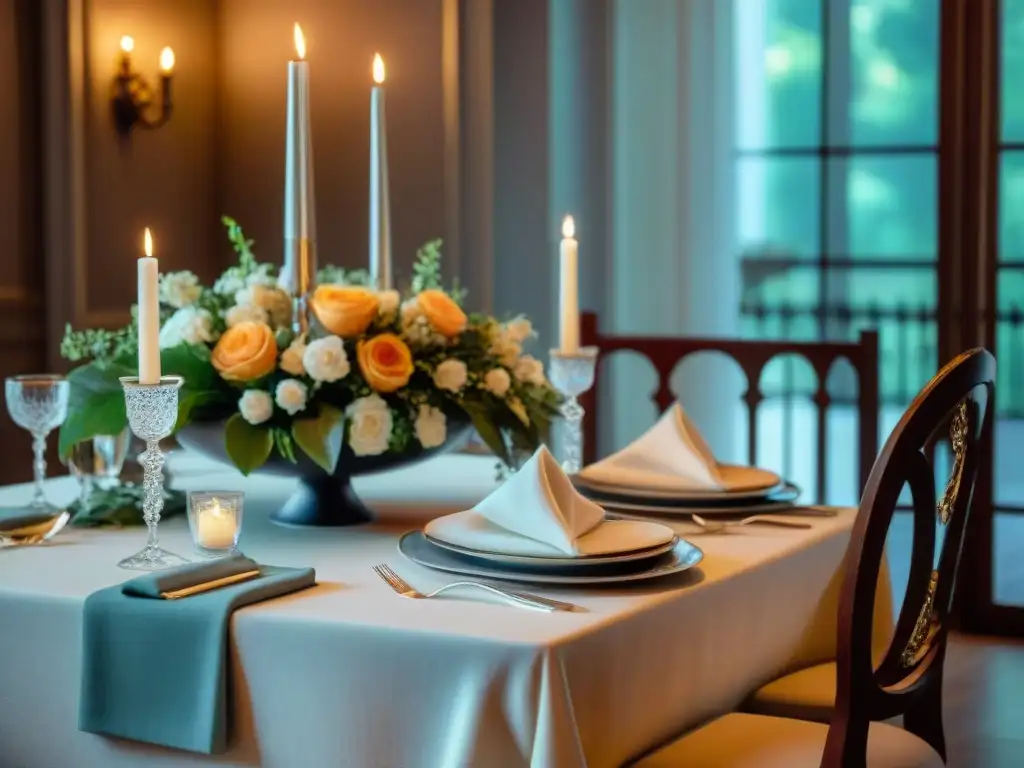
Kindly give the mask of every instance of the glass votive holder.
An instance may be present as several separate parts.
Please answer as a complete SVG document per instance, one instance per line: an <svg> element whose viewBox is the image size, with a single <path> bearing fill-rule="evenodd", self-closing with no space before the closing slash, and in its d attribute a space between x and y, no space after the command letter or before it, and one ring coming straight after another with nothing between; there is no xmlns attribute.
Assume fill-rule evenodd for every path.
<svg viewBox="0 0 1024 768"><path fill-rule="evenodd" d="M244 493L231 491L188 492L187 514L192 538L198 553L210 557L224 557L236 551L242 525Z"/></svg>

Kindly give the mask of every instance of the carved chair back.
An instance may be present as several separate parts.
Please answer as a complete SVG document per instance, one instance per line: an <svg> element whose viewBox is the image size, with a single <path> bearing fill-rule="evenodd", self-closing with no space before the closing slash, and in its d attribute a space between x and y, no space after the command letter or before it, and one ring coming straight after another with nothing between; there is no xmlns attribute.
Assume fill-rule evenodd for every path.
<svg viewBox="0 0 1024 768"><path fill-rule="evenodd" d="M864 768L869 721L903 715L905 727L930 743L944 758L945 750L941 716L941 683L949 616L978 467L979 449L991 427L996 361L987 350L977 349L959 356L942 369L915 399L893 431L874 464L864 492L848 551L839 612L836 703L822 768ZM908 586L889 648L877 669L872 660L872 620L877 582L891 522L904 487L908 487L913 501L913 538ZM937 499L935 475L931 461L936 441L947 435L950 441L952 468L941 497Z"/></svg>

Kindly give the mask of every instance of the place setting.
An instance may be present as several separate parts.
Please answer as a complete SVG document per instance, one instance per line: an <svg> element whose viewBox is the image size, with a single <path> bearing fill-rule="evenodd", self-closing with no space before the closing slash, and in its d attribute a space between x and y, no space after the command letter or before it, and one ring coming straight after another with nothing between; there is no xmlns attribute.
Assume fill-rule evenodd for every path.
<svg viewBox="0 0 1024 768"><path fill-rule="evenodd" d="M833 516L836 510L820 507L803 507L797 504L802 489L769 469L723 464L717 460L695 424L679 403L674 403L650 429L624 448L602 460L588 466L572 476L572 482L579 492L605 509L609 516L623 520L658 520L666 522L691 521L708 533L752 525L767 525L786 528L811 528L809 522L790 519L795 516Z"/></svg>
<svg viewBox="0 0 1024 768"><path fill-rule="evenodd" d="M679 537L669 526L651 521L609 519L603 508L578 492L548 449L542 445L520 469L474 508L434 519L422 529L403 534L398 543L398 552L407 560L430 569L464 577L511 583L589 587L645 581L683 572L699 564L704 556L700 548Z"/></svg>

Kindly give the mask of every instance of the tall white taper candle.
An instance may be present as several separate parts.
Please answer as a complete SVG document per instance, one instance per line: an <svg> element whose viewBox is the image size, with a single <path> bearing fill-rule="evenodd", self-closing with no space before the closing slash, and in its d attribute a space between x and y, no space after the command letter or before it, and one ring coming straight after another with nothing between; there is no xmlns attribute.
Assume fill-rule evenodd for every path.
<svg viewBox="0 0 1024 768"><path fill-rule="evenodd" d="M140 384L154 385L159 383L161 376L159 338L160 329L158 280L159 270L157 259L152 257L153 245L150 229L146 227L144 235L144 248L145 256L138 260L138 359Z"/></svg>
<svg viewBox="0 0 1024 768"><path fill-rule="evenodd" d="M371 91L370 152L370 197L369 204L370 220L369 225L370 269L371 279L377 288L383 290L393 288L387 145L385 107L385 91L383 85L385 74L384 62L380 55L376 53L373 64L373 77L376 84Z"/></svg>
<svg viewBox="0 0 1024 768"><path fill-rule="evenodd" d="M284 199L284 262L279 278L279 285L293 295L294 309L293 330L300 332L307 330L306 302L315 285L317 267L315 205L309 98L309 64L305 59L306 51L305 40L299 25L295 23L294 38L298 60L288 62L286 125L286 158Z"/></svg>
<svg viewBox="0 0 1024 768"><path fill-rule="evenodd" d="M575 227L573 217L568 214L564 219L562 227L563 236L560 245L560 351L564 353L573 353L579 350L580 325L578 295L578 242L575 238Z"/></svg>

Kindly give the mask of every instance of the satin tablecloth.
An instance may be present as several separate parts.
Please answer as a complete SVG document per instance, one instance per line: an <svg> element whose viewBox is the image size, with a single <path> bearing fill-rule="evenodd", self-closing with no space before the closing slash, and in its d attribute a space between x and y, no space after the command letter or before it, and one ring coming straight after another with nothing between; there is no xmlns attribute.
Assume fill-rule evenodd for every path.
<svg viewBox="0 0 1024 768"><path fill-rule="evenodd" d="M109 768L208 765L280 768L560 768L617 766L687 728L733 708L752 690L785 670L828 658L834 653L837 580L853 517L852 509L830 519L814 519L811 531L751 527L725 535L693 535L707 555L700 570L647 585L598 591L548 590L546 594L578 603L586 612L546 614L495 604L457 600L413 601L395 596L370 568L386 561L422 590L443 584L447 578L404 561L396 551L397 534L432 516L470 506L494 486L494 460L480 457L452 456L357 483L388 523L357 529L283 530L267 522L267 512L288 495L293 483L277 478L243 478L186 457L171 462L179 487L247 490L242 550L264 564L315 567L321 586L296 595L243 609L233 619L232 667L236 744L228 755L208 757L77 732L82 605L86 595L132 576L116 567L117 560L141 546L143 531L68 530L48 546L0 552L0 766L7 768ZM191 545L183 519L161 525L161 544L185 555ZM69 499L76 491L71 479L51 481L51 497ZM0 488L0 504L30 498L27 487ZM875 625L881 636L892 626L890 613ZM153 647L152 664L160 664L160 647Z"/></svg>

